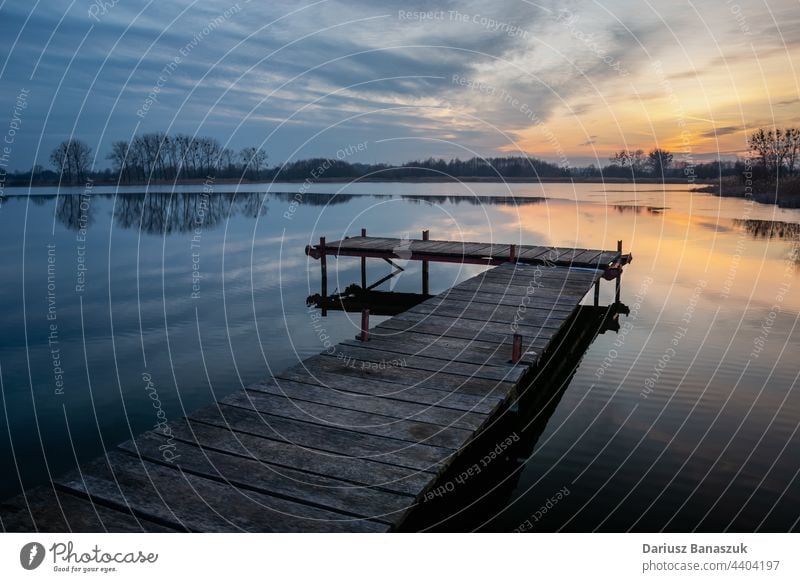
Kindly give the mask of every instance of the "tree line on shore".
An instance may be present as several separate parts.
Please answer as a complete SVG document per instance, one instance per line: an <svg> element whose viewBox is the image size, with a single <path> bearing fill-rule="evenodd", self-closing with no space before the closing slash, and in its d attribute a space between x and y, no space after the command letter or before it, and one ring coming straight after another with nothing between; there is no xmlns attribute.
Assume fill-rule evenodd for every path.
<svg viewBox="0 0 800 582"><path fill-rule="evenodd" d="M372 177L388 180L446 177L519 178L605 178L710 179L726 176L742 175L749 168L757 179L795 175L800 161L800 129L757 129L748 138L748 145L756 164L721 160L696 164L683 160L676 163L673 152L658 147L647 153L640 149L615 152L605 166L566 167L528 156L517 156L444 160L437 158L411 161L403 165L351 163L344 160L319 158L296 161L269 167L267 154L259 147L246 147L237 152L223 146L214 138L179 134L149 133L134 137L131 141L115 141L106 157L111 165L111 169L97 170L92 168L92 149L80 139L65 140L54 149L50 157L53 172L36 165L31 171L8 175L10 182L24 182L80 184L89 180L128 183L201 179L209 177L245 180L310 180Z"/></svg>

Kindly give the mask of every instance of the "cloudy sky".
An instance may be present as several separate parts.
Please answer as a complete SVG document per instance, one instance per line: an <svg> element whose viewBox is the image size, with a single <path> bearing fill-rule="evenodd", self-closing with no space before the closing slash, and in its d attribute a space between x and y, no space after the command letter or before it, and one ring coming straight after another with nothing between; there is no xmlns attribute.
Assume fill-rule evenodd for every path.
<svg viewBox="0 0 800 582"><path fill-rule="evenodd" d="M255 1L44 0L0 3L0 134L15 126L9 168L26 169L36 162L45 165L53 145L73 134L89 143L97 154L96 167L105 167L110 143L146 131L211 135L234 149L259 144L275 163L312 156L332 156L351 145L367 142L351 160L401 162L425 156L463 157L526 153L569 165L606 162L615 149L665 147L699 160L743 152L746 132L763 125L800 125L800 91L795 63L800 55L800 4L795 0L600 1L564 2L505 0L501 2Z"/></svg>

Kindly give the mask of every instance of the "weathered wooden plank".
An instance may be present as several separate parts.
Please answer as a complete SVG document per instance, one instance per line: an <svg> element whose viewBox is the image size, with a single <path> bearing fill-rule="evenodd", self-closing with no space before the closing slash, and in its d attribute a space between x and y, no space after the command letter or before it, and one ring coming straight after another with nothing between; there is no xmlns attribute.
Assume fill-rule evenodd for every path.
<svg viewBox="0 0 800 582"><path fill-rule="evenodd" d="M511 279L523 277L528 278L540 278L544 280L552 280L556 281L567 280L579 280L596 278L598 275L595 269L580 267L566 267L542 264L509 263L505 263L494 268L483 271L480 275L484 277L493 277L503 279Z"/></svg>
<svg viewBox="0 0 800 582"><path fill-rule="evenodd" d="M234 430L283 441L325 452L338 457L357 457L413 469L437 472L442 462L453 453L450 449L424 444L413 443L389 437L375 436L367 438L362 434L340 428L319 426L315 424L284 418L237 407L221 405L217 408L207 407L193 414L189 419L219 426L226 426Z"/></svg>
<svg viewBox="0 0 800 582"><path fill-rule="evenodd" d="M135 458L124 453L111 451L104 458L88 464L78 473L73 473L57 481L61 487L106 504L124 508L129 506L136 514L158 522L169 523L176 528L184 528L192 531L309 532L386 531L387 525L376 522L352 517L279 498L241 489L181 471L174 467L169 467Z"/></svg>
<svg viewBox="0 0 800 582"><path fill-rule="evenodd" d="M505 258L510 256L510 245L501 243L498 243L490 245L489 249L484 249L482 252L485 254L494 258Z"/></svg>
<svg viewBox="0 0 800 582"><path fill-rule="evenodd" d="M547 262L557 263L563 261L563 257L572 250L571 248L559 247L550 247L550 253L546 256Z"/></svg>
<svg viewBox="0 0 800 582"><path fill-rule="evenodd" d="M510 340L515 331L508 323L496 323L435 315L406 312L391 319L391 324L408 323L414 331L432 333L454 337L473 337L482 341L496 341L504 343ZM524 341L548 340L554 336L559 329L527 326L523 325L517 327L516 332L522 336Z"/></svg>
<svg viewBox="0 0 800 582"><path fill-rule="evenodd" d="M548 304L544 302L539 302L533 303L529 300L523 301L528 295L511 295L503 293L490 293L483 291L478 292L474 291L451 290L445 295L435 296L438 300L449 299L462 302L472 302L482 304L502 306L508 306L542 311L543 313L558 312L564 312L570 315L574 310L575 301L566 302L565 301ZM541 294L536 293L532 295L540 296Z"/></svg>
<svg viewBox="0 0 800 582"><path fill-rule="evenodd" d="M465 393L428 388L423 384L413 386L370 379L356 373L355 377L327 371L316 365L310 373L292 368L276 374L276 378L309 383L336 390L346 391L358 394L377 396L399 402L408 402L485 415L491 414L498 402L493 398L488 398Z"/></svg>
<svg viewBox="0 0 800 582"><path fill-rule="evenodd" d="M41 486L19 495L0 505L0 529L5 532L30 532L55 533L66 532L83 533L106 532L130 533L143 532L173 532L177 530L137 517L125 511L119 511L60 490L56 490L48 486Z"/></svg>
<svg viewBox="0 0 800 582"><path fill-rule="evenodd" d="M589 249L591 250L586 250L581 253L576 255L573 259L573 264L597 265L597 259L601 256L601 251L597 250L593 250Z"/></svg>
<svg viewBox="0 0 800 582"><path fill-rule="evenodd" d="M548 292L545 289L538 293L531 294L525 287L512 285L489 282L468 281L458 285L452 289L456 291L465 291L475 293L491 293L522 297L528 296L540 298L545 301L545 305L550 303L561 304L569 304L576 305L583 297L587 293L576 293Z"/></svg>
<svg viewBox="0 0 800 582"><path fill-rule="evenodd" d="M371 334L369 342L361 342L357 340L342 342L343 345L379 350L395 352L401 356L424 356L450 362L474 363L478 361L487 366L495 366L506 369L510 364L509 360L511 353L510 343L508 347L496 343L490 348L448 347L445 342L434 341L423 347L419 342L408 342L404 337L389 339L381 338ZM439 339L431 336L433 340Z"/></svg>
<svg viewBox="0 0 800 582"><path fill-rule="evenodd" d="M524 280L508 281L489 278L474 280L462 283L436 297L441 298L450 297L452 293L470 291L475 299L483 298L485 302L498 297L509 296L514 297L535 296L548 299L549 301L561 303L568 302L578 302L583 298L594 283L594 280L583 282L565 282L561 284L555 284L549 280L545 282L533 280L529 282Z"/></svg>
<svg viewBox="0 0 800 582"><path fill-rule="evenodd" d="M520 324L533 325L544 327L560 326L569 316L572 310L553 310L546 307L546 302L536 295L530 295L525 301L519 302L515 305L511 302L501 303L489 303L451 298L434 298L409 309L404 313L422 313L501 323L507 323L516 322ZM573 301L572 305L576 306L577 302Z"/></svg>
<svg viewBox="0 0 800 582"><path fill-rule="evenodd" d="M489 334L485 338L470 332L461 333L455 328L447 329L435 324L431 329L417 328L418 323L406 321L396 321L392 319L384 322L372 329L370 337L389 338L403 330L402 338L404 342L426 344L432 341L444 342L454 348L462 348L466 347L485 350L493 354L496 349L508 349L513 340L513 334L507 333L502 335L496 334ZM549 339L540 338L531 343L532 347L544 348L549 344Z"/></svg>
<svg viewBox="0 0 800 582"><path fill-rule="evenodd" d="M335 407L324 404L293 400L283 395L278 396L256 391L240 391L228 396L219 402L223 404L256 410L260 412L287 419L293 419L326 427L330 426L368 435L379 435L413 443L422 443L457 451L474 431L411 420L395 419L364 412Z"/></svg>
<svg viewBox="0 0 800 582"><path fill-rule="evenodd" d="M434 249L450 243L443 241L429 241L413 239L408 242L409 248L412 252L417 253L427 253L432 252Z"/></svg>
<svg viewBox="0 0 800 582"><path fill-rule="evenodd" d="M414 496L431 480L431 473L395 466L362 458L337 456L282 440L275 440L215 425L181 419L170 424L175 440L204 448L255 459L263 463L304 472L306 482L324 484L328 478Z"/></svg>
<svg viewBox="0 0 800 582"><path fill-rule="evenodd" d="M540 246L524 246L518 254L518 257L523 260L532 260L536 259L544 261L552 250L552 247Z"/></svg>
<svg viewBox="0 0 800 582"><path fill-rule="evenodd" d="M619 255L616 251L603 251L598 259L601 266L606 266L618 259Z"/></svg>
<svg viewBox="0 0 800 582"><path fill-rule="evenodd" d="M559 252L558 261L568 263L577 266L575 262L575 257L587 250L583 248L566 248Z"/></svg>
<svg viewBox="0 0 800 582"><path fill-rule="evenodd" d="M506 342L490 342L469 338L456 337L444 334L435 335L415 332L408 326L397 328L391 320L381 324L371 330L369 341L365 344L351 344L352 345L371 345L376 342L383 346L390 347L395 345L404 347L404 349L426 350L430 348L440 348L460 354L467 354L480 359L474 359L470 362L482 361L486 358L491 358L500 353L505 354L507 346L511 344L513 338L510 334Z"/></svg>
<svg viewBox="0 0 800 582"><path fill-rule="evenodd" d="M259 391L278 396L285 396L299 402L312 402L384 416L393 419L402 419L417 420L441 426L453 426L473 431L481 427L486 422L486 415L453 410L452 409L381 397L328 388L315 385L287 380L273 379L268 381L249 386L248 391Z"/></svg>
<svg viewBox="0 0 800 582"><path fill-rule="evenodd" d="M411 250L416 253L447 256L460 256L471 259L490 257L500 259L509 257L509 244L435 240L423 241L419 239L405 239L386 237L350 237L352 238L329 242L326 246L356 251L389 253L399 248ZM578 266L606 265L614 259L617 253L613 251L603 251L588 249L565 247L550 247L539 245L517 245L517 257L522 263L551 264L565 266L571 265Z"/></svg>
<svg viewBox="0 0 800 582"><path fill-rule="evenodd" d="M411 246L411 249L415 252L437 254L447 254L445 250L459 244L452 241L423 241L423 244Z"/></svg>
<svg viewBox="0 0 800 582"><path fill-rule="evenodd" d="M549 311L530 309L518 309L511 307L504 307L473 303L466 307L445 304L439 305L418 305L413 309L405 312L397 317L404 320L421 317L447 317L465 322L470 321L488 324L505 325L510 334L522 327L539 329L543 328L558 329L569 316L569 313L562 311ZM533 329L528 330L533 333Z"/></svg>
<svg viewBox="0 0 800 582"><path fill-rule="evenodd" d="M470 297L464 291L456 291L457 295L437 296L406 311L415 313L429 312L447 308L473 314L483 314L489 312L499 314L522 312L529 310L535 311L535 315L541 317L567 317L586 294L566 297L560 295L556 298L546 296L541 293L519 296L504 296L501 301L495 302L489 300L479 301ZM554 305L558 309L553 309Z"/></svg>
<svg viewBox="0 0 800 582"><path fill-rule="evenodd" d="M486 281L524 287L554 289L583 287L595 281L601 275L595 270L583 270L571 269L569 273L561 272L567 269L560 267L538 266L532 269L517 263L515 269L503 269L500 273L492 269L481 274L474 279L478 281Z"/></svg>
<svg viewBox="0 0 800 582"><path fill-rule="evenodd" d="M363 240L359 238L347 239L326 243L326 249L329 254L337 254L342 251L389 252L403 243L402 239L386 238L369 238L369 240Z"/></svg>
<svg viewBox="0 0 800 582"><path fill-rule="evenodd" d="M511 389L512 383L486 379L475 376L469 377L462 374L453 374L440 371L433 374L429 371L410 368L405 368L402 374L398 374L393 370L386 370L370 366L363 368L355 367L347 364L344 359L336 356L329 356L321 355L303 362L315 375L317 370L333 372L355 378L365 378L374 379L406 386L421 387L446 393L455 393L470 394L493 400L503 400Z"/></svg>
<svg viewBox="0 0 800 582"><path fill-rule="evenodd" d="M335 241L326 242L326 248L333 248L362 249L367 250L383 248L387 246L394 246L402 239L389 237L367 237L352 237Z"/></svg>
<svg viewBox="0 0 800 582"><path fill-rule="evenodd" d="M384 363L387 372L393 372L399 376L404 374L411 369L430 372L465 376L471 378L480 378L513 383L517 381L523 372L521 368L510 365L503 367L489 366L481 364L471 364L460 362L449 362L445 359L439 359L422 356L402 356L403 367L394 366L389 364L400 359L394 351L377 350L341 344L337 347L337 355L349 360L372 362L378 367Z"/></svg>
<svg viewBox="0 0 800 582"><path fill-rule="evenodd" d="M475 256L468 249L474 248L477 249L482 247L484 245L477 245L473 243L450 242L446 243L441 243L431 248L429 252L441 255L460 256Z"/></svg>
<svg viewBox="0 0 800 582"><path fill-rule="evenodd" d="M173 463L181 470L243 489L280 497L292 501L339 512L350 516L364 518L391 524L398 518L392 514L405 512L414 501L414 497L352 484L332 478L317 478L314 483L308 483L306 474L300 471L272 466L254 459L205 449L189 444L183 444ZM156 463L163 463L162 449L167 439L151 431L120 445L121 449L139 458Z"/></svg>

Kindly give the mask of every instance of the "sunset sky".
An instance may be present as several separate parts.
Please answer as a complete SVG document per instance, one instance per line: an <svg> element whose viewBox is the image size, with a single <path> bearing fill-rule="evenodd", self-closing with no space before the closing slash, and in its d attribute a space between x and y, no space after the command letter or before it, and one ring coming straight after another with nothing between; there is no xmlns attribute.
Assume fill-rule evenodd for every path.
<svg viewBox="0 0 800 582"><path fill-rule="evenodd" d="M745 149L746 133L759 126L800 124L800 91L795 63L800 55L800 5L793 0L665 2L634 1L564 2L509 0L502 2L245 2L143 2L4 2L0 11L0 71L4 127L13 120L16 95L29 91L13 144L9 169L28 169L34 162L47 166L50 149L71 134L87 141L97 154L95 166L103 169L111 142L146 131L211 135L233 149L259 144L270 156L270 164L314 156L332 157L351 144L368 143L348 160L401 162L425 156L467 157L526 153L565 165L605 164L613 150L660 147L679 152L675 160L731 158Z"/></svg>

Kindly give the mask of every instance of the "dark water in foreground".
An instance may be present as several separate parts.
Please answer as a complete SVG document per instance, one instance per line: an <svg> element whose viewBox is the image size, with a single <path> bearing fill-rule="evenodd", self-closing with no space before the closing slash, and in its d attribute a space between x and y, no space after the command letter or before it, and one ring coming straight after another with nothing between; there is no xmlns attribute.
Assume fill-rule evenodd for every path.
<svg viewBox="0 0 800 582"><path fill-rule="evenodd" d="M173 419L324 349L304 297L318 291L318 264L305 258L303 247L324 235L333 240L367 227L371 235L414 236L427 227L436 238L613 248L620 238L636 259L625 271L621 300L632 309L619 332L599 335L583 356L556 403L539 422L541 433L518 464L503 465L498 492L442 527L510 531L528 522L532 530L797 530L800 517L800 459L798 374L800 370L799 310L800 212L689 193L676 185L667 190L591 184L506 185L496 184L366 184L351 186L343 196L307 195L293 208L291 194L266 193L266 186L235 194L167 193L105 195L97 187L87 204L76 189L60 196L6 197L0 209L0 243L3 247L0 322L0 380L3 384L0 423L0 498L41 482L152 426L157 419L146 388L151 381L167 419ZM433 264L431 292L438 292L480 271L479 267ZM329 289L359 281L358 260L332 260ZM333 342L351 337L358 322L344 313L330 313L323 323ZM419 266L411 263L406 273L391 283L394 291L419 291ZM369 263L373 281L389 271L388 264ZM316 192L338 192L339 185L323 185ZM602 299L611 300L613 285L607 284ZM281 185L272 190L295 191L298 185Z"/></svg>

